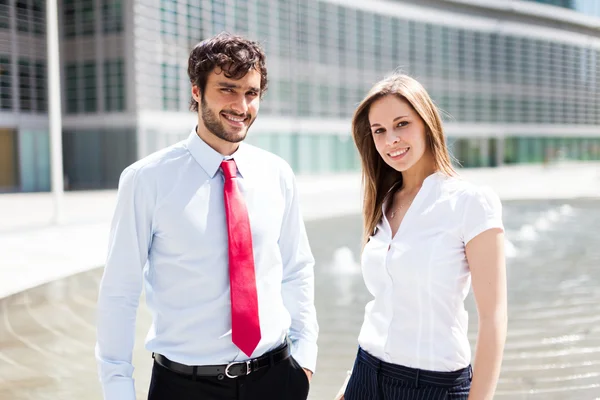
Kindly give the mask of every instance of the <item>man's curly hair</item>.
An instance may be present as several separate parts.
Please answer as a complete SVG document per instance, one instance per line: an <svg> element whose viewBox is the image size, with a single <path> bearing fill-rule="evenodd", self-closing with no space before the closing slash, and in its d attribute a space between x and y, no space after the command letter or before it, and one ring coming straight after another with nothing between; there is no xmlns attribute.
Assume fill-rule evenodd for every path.
<svg viewBox="0 0 600 400"><path fill-rule="evenodd" d="M223 32L196 45L191 52L188 61L188 74L191 84L198 86L203 99L208 76L216 67L222 70L226 77L232 79L239 79L243 77L254 67L261 75L260 97L264 94L267 88L267 72L264 52L258 43L239 36ZM192 96L189 110L198 111L198 104Z"/></svg>

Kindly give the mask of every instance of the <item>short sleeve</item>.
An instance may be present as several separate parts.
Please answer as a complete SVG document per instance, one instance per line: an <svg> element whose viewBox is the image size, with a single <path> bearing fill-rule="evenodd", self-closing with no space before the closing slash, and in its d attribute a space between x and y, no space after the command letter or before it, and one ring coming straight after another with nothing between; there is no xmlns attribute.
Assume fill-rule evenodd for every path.
<svg viewBox="0 0 600 400"><path fill-rule="evenodd" d="M490 187L477 187L464 194L467 196L463 224L463 241L465 245L475 237L486 230L497 228L504 230L502 218L502 204L497 194Z"/></svg>

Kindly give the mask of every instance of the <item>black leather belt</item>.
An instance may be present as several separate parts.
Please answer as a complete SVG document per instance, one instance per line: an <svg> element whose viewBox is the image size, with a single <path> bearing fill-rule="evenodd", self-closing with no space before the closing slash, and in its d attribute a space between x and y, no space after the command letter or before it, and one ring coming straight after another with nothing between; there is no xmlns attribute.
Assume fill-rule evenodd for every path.
<svg viewBox="0 0 600 400"><path fill-rule="evenodd" d="M215 376L222 380L224 376L231 378L236 378L247 375L255 371L268 366L272 366L290 357L290 351L287 342L280 347L257 358L240 362L232 362L228 364L207 366L190 366L172 361L160 354L153 353L154 360L161 366L179 374L191 376Z"/></svg>

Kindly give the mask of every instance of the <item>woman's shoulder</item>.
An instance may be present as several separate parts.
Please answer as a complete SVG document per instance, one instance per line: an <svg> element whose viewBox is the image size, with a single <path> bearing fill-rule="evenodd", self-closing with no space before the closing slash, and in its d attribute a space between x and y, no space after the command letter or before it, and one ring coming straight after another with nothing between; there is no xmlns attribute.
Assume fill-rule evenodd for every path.
<svg viewBox="0 0 600 400"><path fill-rule="evenodd" d="M476 230L492 221L494 226L501 226L503 208L500 198L494 189L488 185L476 183L465 179L461 177L444 177L442 185L442 195L448 198L454 206L454 210L460 215L461 224L465 224L465 229L472 226L472 230ZM470 238L470 235L465 235Z"/></svg>
<svg viewBox="0 0 600 400"><path fill-rule="evenodd" d="M444 175L441 180L439 188L438 198L448 200L452 206L453 209L462 215L474 213L480 210L486 213L502 214L502 204L500 198L496 192L491 186L484 184L476 183L459 176L450 176Z"/></svg>
<svg viewBox="0 0 600 400"><path fill-rule="evenodd" d="M444 194L465 200L470 200L484 197L494 199L499 199L498 195L492 187L488 185L475 183L460 176L453 176L443 175L441 180L440 188Z"/></svg>

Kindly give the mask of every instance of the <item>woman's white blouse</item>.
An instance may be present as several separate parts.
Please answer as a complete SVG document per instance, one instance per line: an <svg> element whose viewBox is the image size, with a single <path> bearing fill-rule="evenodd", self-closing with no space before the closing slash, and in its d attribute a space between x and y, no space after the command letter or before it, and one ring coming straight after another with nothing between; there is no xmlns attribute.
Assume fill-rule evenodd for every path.
<svg viewBox="0 0 600 400"><path fill-rule="evenodd" d="M492 228L503 228L501 203L496 194L489 189L476 186L456 177L449 177L439 172L427 177L407 212L396 235L392 238L390 225L384 215L364 249L362 256L362 271L367 288L374 298L366 307L364 321L359 338L359 345L366 351L384 361L419 369L438 371L452 371L467 367L472 359L467 335L468 316L463 303L470 289L471 277L465 253L465 245L479 234Z"/></svg>

